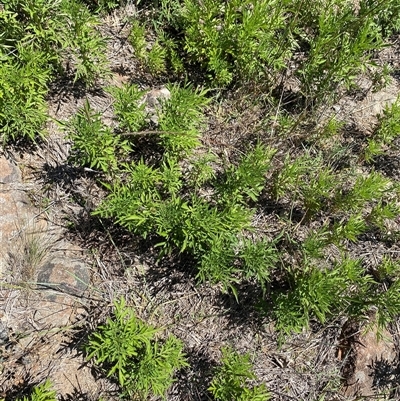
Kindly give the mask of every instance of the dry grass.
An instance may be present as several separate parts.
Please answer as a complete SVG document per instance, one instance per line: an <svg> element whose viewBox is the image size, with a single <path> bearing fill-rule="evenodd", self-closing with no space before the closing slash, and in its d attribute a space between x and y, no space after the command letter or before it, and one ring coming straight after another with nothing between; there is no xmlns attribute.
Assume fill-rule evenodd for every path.
<svg viewBox="0 0 400 401"><path fill-rule="evenodd" d="M17 229L12 239L12 245L8 251L7 260L8 270L14 282L18 282L19 285L24 284L33 284L36 280L37 274L40 267L44 265L49 258L51 254L54 243L54 238L51 238L46 228L46 222L34 218L26 221L22 221L17 224Z"/></svg>

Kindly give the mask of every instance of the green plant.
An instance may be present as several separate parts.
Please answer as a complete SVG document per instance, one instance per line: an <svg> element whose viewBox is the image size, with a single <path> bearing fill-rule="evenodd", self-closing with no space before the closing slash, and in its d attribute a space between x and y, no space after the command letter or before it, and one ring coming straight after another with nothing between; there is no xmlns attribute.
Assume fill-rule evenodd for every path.
<svg viewBox="0 0 400 401"><path fill-rule="evenodd" d="M208 181L215 179L215 172L211 164L217 162L217 157L211 153L206 154L195 158L191 162L191 168L189 173L188 180L195 189L199 189Z"/></svg>
<svg viewBox="0 0 400 401"><path fill-rule="evenodd" d="M114 302L115 309L113 318L108 318L105 324L101 326L90 336L86 348L88 360L94 358L95 362L103 367L109 376L115 376L125 393L131 396L138 396L144 399L150 394L163 397L173 382L173 374L175 370L188 366L182 351L183 345L176 337L170 335L165 342L161 343L155 336L158 330L138 319L133 309L127 306L125 300L122 298Z"/></svg>
<svg viewBox="0 0 400 401"><path fill-rule="evenodd" d="M386 193L393 189L393 184L390 179L385 177L380 173L373 171L366 176L359 175L356 180L356 181L351 189L345 192L341 190L336 196L335 203L338 208L346 208L351 211L360 211L367 202L378 200Z"/></svg>
<svg viewBox="0 0 400 401"><path fill-rule="evenodd" d="M289 155L286 156L284 163L280 171L275 174L273 181L272 187L272 191L274 195L277 200L281 198L289 192L293 192L298 186L301 179L306 173L310 168L312 164L312 160L310 155L306 154L299 157L292 161Z"/></svg>
<svg viewBox="0 0 400 401"><path fill-rule="evenodd" d="M116 169L118 165L118 154L127 154L131 149L127 140L122 140L119 135L114 134L111 129L103 124L101 120L101 114L94 111L90 106L88 101L86 100L83 107L77 113L65 126L68 133L68 137L72 140L71 159L79 165L93 168L97 168L107 173Z"/></svg>
<svg viewBox="0 0 400 401"><path fill-rule="evenodd" d="M265 385L250 386L248 382L256 379L256 375L254 374L249 354L240 355L230 348L222 348L222 364L215 369L214 376L209 389L215 400L226 401L266 401L270 399L270 395Z"/></svg>
<svg viewBox="0 0 400 401"><path fill-rule="evenodd" d="M70 32L65 37L65 42L63 43L64 55L68 60L69 63L75 67L74 82L81 80L88 85L93 85L98 78L103 78L110 75L106 53L106 43L98 31L96 31L96 27L99 23L98 18L90 13L87 7L74 0L69 0L64 2L65 6L63 10L66 14L64 23Z"/></svg>
<svg viewBox="0 0 400 401"><path fill-rule="evenodd" d="M367 220L377 227L384 233L387 231L386 226L386 221L394 219L400 215L400 205L395 201L387 201L381 200L372 210L367 218Z"/></svg>
<svg viewBox="0 0 400 401"><path fill-rule="evenodd" d="M161 45L159 41L155 41L152 45L150 50L147 55L147 64L149 71L153 74L158 74L166 71L166 52L165 48Z"/></svg>
<svg viewBox="0 0 400 401"><path fill-rule="evenodd" d="M346 239L350 241L356 242L359 235L363 233L368 229L367 224L361 214L356 214L350 216L346 221L342 221L338 222L333 225L331 237L332 241L339 245L342 240Z"/></svg>
<svg viewBox="0 0 400 401"><path fill-rule="evenodd" d="M146 27L137 20L132 20L131 30L128 39L134 50L136 57L142 62L146 60Z"/></svg>
<svg viewBox="0 0 400 401"><path fill-rule="evenodd" d="M145 95L145 92L140 90L137 85L123 85L121 88L113 87L108 88L109 93L111 93L115 100L114 105L114 112L118 119L120 128L129 131L134 132L144 127L146 115L144 102L141 103Z"/></svg>
<svg viewBox="0 0 400 401"><path fill-rule="evenodd" d="M206 97L207 91L199 89L193 90L191 86L180 87L172 84L169 88L171 94L170 98L162 103L161 111L159 113L159 127L162 144L165 148L167 153L172 156L179 156L188 154L199 145L200 130L204 121L203 109L211 101Z"/></svg>
<svg viewBox="0 0 400 401"><path fill-rule="evenodd" d="M253 241L248 239L243 239L243 244L239 252L239 257L243 264L242 270L246 279L255 278L259 284L260 284L265 296L267 289L267 284L271 278L271 272L276 270L279 259L279 253L273 243L277 241L277 237L274 242L268 242L265 238L257 241Z"/></svg>
<svg viewBox="0 0 400 401"><path fill-rule="evenodd" d="M311 170L303 182L299 183L299 189L306 212L310 216L318 212L322 209L327 209L330 198L332 198L339 183L338 175L334 173L330 167L321 166L321 168L317 169L317 172L311 173ZM315 163L315 168L317 164Z"/></svg>
<svg viewBox="0 0 400 401"><path fill-rule="evenodd" d="M15 139L20 138L35 140L39 137L44 137L44 125L47 119L47 105L45 99L47 92L47 85L50 75L50 71L45 67L47 59L47 55L38 51L34 51L32 47L22 47L18 44L16 47L19 52L19 60L8 59L0 64L0 138L3 144Z"/></svg>
<svg viewBox="0 0 400 401"><path fill-rule="evenodd" d="M63 35L62 15L61 11L63 3L63 0L57 0L51 3L44 0L32 1L6 0L4 3L5 10L14 17L14 21L5 19L3 20L5 31L4 39L7 41L9 49L15 49L19 46L24 47L29 44L32 48L46 55L48 61L48 67L56 67L60 62L60 56L59 49Z"/></svg>
<svg viewBox="0 0 400 401"><path fill-rule="evenodd" d="M341 314L348 308L351 303L356 304L358 300L364 296L366 285L371 281L369 277L365 276L358 260L344 258L331 268L320 268L314 265L306 264L300 269L288 269L288 279L291 289L287 292L279 292L273 295L274 301L273 312L277 320L277 327L282 333L289 334L300 331L308 326L310 319L316 319L321 323ZM364 315L361 310L354 314L359 317Z"/></svg>
<svg viewBox="0 0 400 401"><path fill-rule="evenodd" d="M94 10L99 13L108 12L116 8L125 4L126 4L126 0L84 0L84 3L88 3L87 4L90 8L90 9Z"/></svg>
<svg viewBox="0 0 400 401"><path fill-rule="evenodd" d="M390 146L394 139L400 135L400 102L398 98L392 105L386 105L382 115L380 116L378 128L371 139L369 139L365 150L365 160L370 163L377 156L383 154L385 147Z"/></svg>
<svg viewBox="0 0 400 401"><path fill-rule="evenodd" d="M270 168L272 159L276 151L274 149L266 147L258 143L251 151L244 155L237 166L229 166L226 170L224 179L218 189L221 204L236 203L245 203L249 199L256 201L258 196L263 189L265 184L265 175Z"/></svg>
<svg viewBox="0 0 400 401"><path fill-rule="evenodd" d="M90 13L87 7L77 0L58 0L50 3L45 0L31 0L23 2L19 0L6 0L4 6L10 16L14 13L15 18L5 18L0 20L5 26L5 35L2 42L10 49L14 49L14 54L18 54L15 50L18 46L22 47L31 46L35 51L46 55L46 69L52 72L59 72L63 69L62 63L67 57L68 65L72 64L75 69L74 81L81 80L91 86L97 78L107 76L108 72L106 59L105 42L96 30L98 23L98 18Z"/></svg>
<svg viewBox="0 0 400 401"><path fill-rule="evenodd" d="M21 399L16 400L18 401L56 401L57 399L55 390L51 390L52 384L49 380L46 380L45 382L41 384L34 387L32 393L29 397L25 396Z"/></svg>
<svg viewBox="0 0 400 401"><path fill-rule="evenodd" d="M325 226L323 226L317 230L312 230L309 234L304 240L301 245L302 252L305 258L313 258L320 259L324 257L324 249L330 242L329 228Z"/></svg>
<svg viewBox="0 0 400 401"><path fill-rule="evenodd" d="M222 8L217 1L209 1L203 6L187 0L183 16L186 24L185 48L189 54L206 64L207 68L214 76L215 81L223 85L229 84L235 76L245 80L258 77L264 65L273 72L284 67L286 58L290 53L291 47L289 43L285 43L280 46L275 45L280 40L285 41L285 35L280 36L279 32L284 29L283 6L274 1L246 2L230 2Z"/></svg>
<svg viewBox="0 0 400 401"><path fill-rule="evenodd" d="M284 3L272 0L254 1L250 0L242 1L236 0L224 3L214 0L208 0L201 3L191 0L185 0L181 16L184 34L184 47L191 59L201 63L214 81L220 85L227 85L237 78L245 81L267 77L284 68L292 47L285 30Z"/></svg>
<svg viewBox="0 0 400 401"><path fill-rule="evenodd" d="M333 1L320 8L320 13L317 18L317 24L316 35L308 39L310 48L307 60L297 72L302 82L302 90L305 96L313 103L321 101L332 101L340 84L348 88L352 87L358 74L365 69L367 65L372 65L371 52L382 48L384 44L379 28L373 21L374 4L365 4L357 15L354 10L353 4L347 1Z"/></svg>

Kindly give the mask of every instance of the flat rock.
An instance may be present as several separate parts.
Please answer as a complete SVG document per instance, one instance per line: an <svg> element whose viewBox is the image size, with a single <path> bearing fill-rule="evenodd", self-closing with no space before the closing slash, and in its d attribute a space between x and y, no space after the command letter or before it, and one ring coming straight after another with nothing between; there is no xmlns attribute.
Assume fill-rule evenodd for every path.
<svg viewBox="0 0 400 401"><path fill-rule="evenodd" d="M63 293L72 295L81 296L87 288L89 281L89 274L85 263L79 259L73 260L61 257L53 258L42 266L38 274L38 283L39 287L57 290Z"/></svg>
<svg viewBox="0 0 400 401"><path fill-rule="evenodd" d="M372 330L360 337L359 341L355 346L355 352L356 356L355 367L352 377L348 380L348 384L345 390L345 395L352 397L356 396L367 397L373 397L391 388L398 386L395 381L398 376L398 360L397 355L391 334L386 329L383 333L383 339L378 341L376 331Z"/></svg>
<svg viewBox="0 0 400 401"><path fill-rule="evenodd" d="M9 184L13 183L18 182L21 180L21 175L20 171L17 166L13 164L4 156L0 156L0 184Z"/></svg>

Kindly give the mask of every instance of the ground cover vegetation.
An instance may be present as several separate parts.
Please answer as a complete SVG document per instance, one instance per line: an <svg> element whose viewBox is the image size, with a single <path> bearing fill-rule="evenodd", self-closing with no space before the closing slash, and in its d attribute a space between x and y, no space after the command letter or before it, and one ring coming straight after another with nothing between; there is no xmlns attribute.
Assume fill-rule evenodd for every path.
<svg viewBox="0 0 400 401"><path fill-rule="evenodd" d="M400 119L400 98L386 105L369 132L356 138L346 118L333 107L345 97L363 92L362 82L368 82L370 92L377 91L395 79L389 65L377 61L377 54L389 46L400 28L400 3L396 0L317 0L311 6L303 0L202 0L167 0L138 2L136 16L125 21L130 30L127 38L138 70L167 88L170 96L158 100L151 114L146 101L150 88L134 79L120 85L110 85L111 70L106 55L107 38L97 29L104 17L125 6L125 2L62 0L50 2L3 0L0 16L0 134L3 146L13 146L23 138L39 142L46 137L47 105L50 83L64 78L85 91L100 85L112 102L113 121L108 121L87 99L72 117L57 123L71 145L68 164L93 173L92 179L102 195L89 211L92 218L110 222L146 242L160 264L168 262L172 271L186 268L193 285L213 285L240 305L249 290L258 300L254 307L261 320L272 322L280 345L291 339L293 335L341 320L363 329L377 327L379 336L400 316L399 254L387 252L371 267L359 251L370 237L388 249L400 240L400 173L381 168L381 158L399 151ZM119 386L121 398L146 399L151 396L166 398L176 373L189 367L184 344L176 335L169 335L138 318L127 298L113 299L113 313L96 326L82 349L88 359ZM210 375L207 397L217 400L267 400L275 397L253 371L250 353L240 353L229 347L221 347L222 360ZM230 130L238 120L241 125L234 141L228 144L229 132L221 143L217 136L206 136L215 124ZM47 382L36 389L30 400L51 400L55 397ZM320 400L335 396L335 391L317 394ZM257 117L244 122L240 118L248 112Z"/></svg>

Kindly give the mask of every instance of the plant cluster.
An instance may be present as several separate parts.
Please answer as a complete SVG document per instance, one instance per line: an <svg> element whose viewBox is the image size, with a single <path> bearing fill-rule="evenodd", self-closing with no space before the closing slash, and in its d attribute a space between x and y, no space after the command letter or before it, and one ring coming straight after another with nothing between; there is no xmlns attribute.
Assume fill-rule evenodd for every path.
<svg viewBox="0 0 400 401"><path fill-rule="evenodd" d="M164 1L157 2L153 9L153 27L137 19L133 21L130 41L134 48L136 57L154 74L167 71L182 74L186 68L201 68L206 78L212 85L227 86L237 81L242 84L257 82L274 86L283 74L292 73L291 65L297 65L295 73L300 82L300 89L309 106L333 100L338 93L337 89L355 87L358 74L369 69L375 69L375 81L387 80L388 72L387 68L377 69L372 55L385 46L385 41L398 26L400 20L395 16L399 6L395 1L361 1L358 7L350 0L321 0L314 3L311 11L302 0L283 1L265 0L255 2L251 0L222 2L215 0L201 2L190 0ZM391 20L386 15L394 16Z"/></svg>
<svg viewBox="0 0 400 401"><path fill-rule="evenodd" d="M81 2L73 0L60 0L49 2L44 0L32 1L5 0L2 5L3 9L0 14L0 110L0 138L3 143L20 138L32 140L44 135L44 125L47 120L47 108L46 97L50 82L61 74L67 74L71 68L74 72L74 82L80 80L91 86L98 77L107 74L105 51L105 42L96 30L98 21Z"/></svg>
<svg viewBox="0 0 400 401"><path fill-rule="evenodd" d="M253 386L249 386L249 381L253 381L257 378L253 371L249 353L241 355L229 348L223 348L221 364L216 370L209 389L215 400L224 401L266 401L270 399L270 395L264 384Z"/></svg>
<svg viewBox="0 0 400 401"><path fill-rule="evenodd" d="M95 170L106 195L91 214L110 220L153 244L160 258L182 255L194 262L197 282L214 284L241 302L240 284L251 285L260 300L261 310L271 318L282 337L308 329L311 323L326 324L339 316L360 324L376 324L380 330L400 316L400 264L396 254L385 255L377 265L369 266L353 253L356 244L368 237L387 245L399 240L398 224L400 212L398 176L386 174L379 166L379 157L395 147L400 130L400 100L385 108L374 131L349 145L349 133L339 115L329 115L329 106L341 96L357 89L357 78L370 79L372 90L388 80L389 67L375 64L375 54L386 46L391 34L400 28L398 0L317 0L311 8L305 0L202 0L159 0L136 18L125 22L132 28L128 40L147 75L170 74L175 83L167 85L169 95L148 105L150 90L133 83L105 89L113 99L114 127L109 126L87 101L63 127L72 145L69 162ZM105 13L122 3L114 0L87 1L89 8L78 0L36 1L6 0L0 18L0 136L4 142L21 137L32 139L44 134L43 128L47 118L46 97L51 80L72 70L74 83L82 81L89 85L106 73L105 42L96 29L99 19L90 9ZM174 371L187 366L181 341L172 335L162 341L160 331L139 319L122 298L114 303L114 315L92 333L86 348L88 359L93 359L107 375L119 383L124 396L142 398L152 395L164 397L174 380ZM227 347L208 389L215 400L267 400L270 396L264 385L258 385L248 354L242 356ZM261 121L238 132L238 147L231 153L209 148L203 136L218 119L229 113L220 106L240 97L239 101L257 111ZM29 256L39 258L35 242ZM285 84L286 77L295 82L295 88ZM226 120L243 119L239 112ZM145 22L140 15L152 15ZM254 87L256 96L246 91Z"/></svg>
<svg viewBox="0 0 400 401"><path fill-rule="evenodd" d="M99 114L90 114L89 104L72 119L69 129L85 114L84 122L91 129L75 128L73 148L77 163L101 169L106 174L103 183L109 194L93 213L103 218L111 218L135 234L155 241L160 257L180 253L190 254L197 264L197 279L201 282L220 284L223 291L230 292L239 300L238 285L245 281L255 282L265 297L270 297L273 302L272 312L281 331L288 334L308 326L311 319L324 323L335 316L343 314L362 321L369 315L373 304L381 328L399 312L395 302L390 312L382 312L382 300L397 290L382 286L354 260L348 257L348 245L357 242L360 236L369 231L378 229L385 233L386 221L398 217L397 184L372 168L361 173L352 167L338 167L311 148L295 158L286 156L278 170L273 166L276 150L259 142L233 163L229 163L213 154L196 155L194 151L200 144L201 131L204 126L204 110L210 101L205 90L195 90L189 86L171 85L171 98L162 100L159 105L156 125L149 119L143 106L143 98L147 94L132 84L121 88L110 88L115 100L114 106L120 134L113 133L101 123ZM325 216L331 217L300 242L290 230L274 239L252 237L254 209L252 205L257 204L262 193L290 206L291 212L285 217L290 227L294 207L302 211L303 217L299 224L308 224ZM151 134L160 147L160 154L156 161L135 157L135 144L142 136ZM376 136L389 131L394 135L395 129L385 127L395 127L397 103L383 115ZM277 274L285 281L290 290L269 292L269 283ZM333 246L339 249L343 256L330 259L331 263L322 262L327 256L327 250ZM287 265L282 263L285 252L293 253L294 245L297 263ZM355 307L364 299L363 309Z"/></svg>
<svg viewBox="0 0 400 401"><path fill-rule="evenodd" d="M118 381L124 393L132 397L139 397L145 400L149 394L165 397L166 392L173 382L173 375L175 371L188 365L182 351L183 346L180 340L171 335L163 343L155 337L159 330L138 319L132 308L126 306L125 299L121 299L114 302L115 310L113 318L108 318L106 323L98 328L90 337L86 349L89 359L94 359L97 364L101 365L109 376L114 376Z"/></svg>
<svg viewBox="0 0 400 401"><path fill-rule="evenodd" d="M33 387L32 393L29 397L25 396L21 399L22 398L19 398L15 401L55 401L57 400L56 395L56 391L52 390L51 387L52 387L52 383L48 380L45 381L45 382L39 385Z"/></svg>

